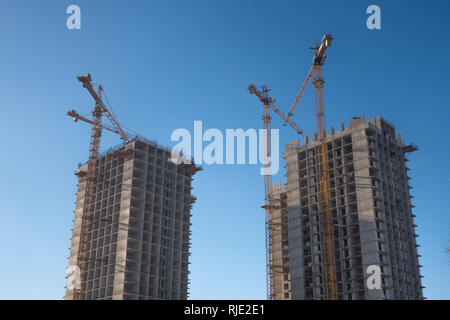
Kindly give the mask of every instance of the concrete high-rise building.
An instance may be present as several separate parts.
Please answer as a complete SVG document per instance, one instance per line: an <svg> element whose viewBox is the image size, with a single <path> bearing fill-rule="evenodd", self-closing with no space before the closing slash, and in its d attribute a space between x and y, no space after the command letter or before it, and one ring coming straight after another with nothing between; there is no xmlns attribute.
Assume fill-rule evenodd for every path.
<svg viewBox="0 0 450 320"><path fill-rule="evenodd" d="M190 213L195 197L191 195L192 176L198 169L193 165L183 164L177 165L170 160L170 151L144 139L138 139L109 151L99 156L96 165L96 179L94 183L87 251L89 257L86 262L82 292L82 299L187 299L188 291L188 270L190 250ZM81 221L85 192L87 165L83 165L76 174L79 179L71 247L69 261L69 266L76 266L79 246ZM73 290L66 288L66 299L72 299Z"/></svg>
<svg viewBox="0 0 450 320"><path fill-rule="evenodd" d="M328 168L330 175L331 211L334 223L334 240L338 288L338 299L350 300L369 299L423 299L418 250L411 200L406 153L418 150L414 145L405 145L392 124L380 117L366 121L363 115L350 120L347 130L342 123L339 133L332 128L328 137ZM296 140L287 144L284 156L286 163L286 183L283 189L280 184L273 184L272 191L275 207L273 213L273 256L274 272L274 287L275 299L325 299L324 255L321 234L318 175L317 140L302 145ZM380 272L380 289L366 285L377 268Z"/></svg>

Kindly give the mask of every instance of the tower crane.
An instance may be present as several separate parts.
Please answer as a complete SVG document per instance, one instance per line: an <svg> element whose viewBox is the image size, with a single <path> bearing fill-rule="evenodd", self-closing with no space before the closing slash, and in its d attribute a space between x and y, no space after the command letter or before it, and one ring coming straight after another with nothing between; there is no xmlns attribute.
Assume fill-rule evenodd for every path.
<svg viewBox="0 0 450 320"><path fill-rule="evenodd" d="M264 84L261 91L258 91L252 83L248 88L250 94L256 95L263 104L263 127L266 131L266 134L264 148L264 174L265 196L265 202L262 207L265 211L265 231L266 253L266 294L268 299L271 300L274 298L273 285L273 274L275 266L273 264L273 231L272 212L274 199L272 197L271 193L272 179L272 175L270 163L271 159L271 124L270 109L271 109L290 125L297 133L302 135L306 140L308 137L300 127L299 127L274 105L275 99L267 94L270 90Z"/></svg>
<svg viewBox="0 0 450 320"><path fill-rule="evenodd" d="M331 34L325 34L321 42L317 41L314 42L314 50L313 63L299 92L296 97L292 106L288 113L288 119L292 117L310 80L313 77L316 119L316 127L319 145L317 149L318 153L319 199L319 207L323 246L324 250L324 265L325 285L326 291L325 298L328 300L336 300L338 297L338 291L336 271L336 265L334 239L334 224L331 210L330 195L330 177L328 167L328 151L326 121L324 98L324 82L322 76L322 68L326 59L325 52L331 45L333 38Z"/></svg>
<svg viewBox="0 0 450 320"><path fill-rule="evenodd" d="M270 118L269 109L274 110L283 120L306 138L306 134L293 123L291 119L311 79L313 78L315 100L316 126L318 142L318 171L320 191L319 202L319 207L323 246L324 250L324 269L326 293L324 297L328 300L336 300L338 297L338 291L336 271L336 264L334 242L334 224L331 211L330 196L330 177L328 169L328 152L325 109L323 88L324 82L322 76L322 68L326 59L325 52L331 45L333 38L331 34L325 34L321 42L315 40L313 50L314 50L313 63L287 115L285 115L273 105L274 99L268 96L268 88L264 86L262 92L258 92L253 85L249 86L250 93L257 95L264 105L264 117L263 115L264 128L270 128ZM271 175L266 166L265 177L265 203L264 207L266 211L266 278L268 300L273 298L272 259L272 224L271 220L272 216L271 210L273 200L270 193L271 179ZM270 158L270 140L265 145L266 148L265 155ZM267 139L271 139L270 138L270 129L267 134Z"/></svg>
<svg viewBox="0 0 450 320"><path fill-rule="evenodd" d="M331 211L330 196L330 178L328 168L328 147L326 139L327 135L324 99L324 82L322 76L322 68L326 59L325 52L331 45L333 38L331 34L325 34L321 42L315 40L313 49L314 49L313 63L307 75L299 92L296 97L292 106L288 113L288 119L292 117L311 78L313 77L316 119L316 127L319 145L317 149L318 153L318 164L319 188L320 192L319 199L319 208L321 224L324 253L325 284L326 290L325 298L328 300L337 300L338 294L334 240L334 225Z"/></svg>
<svg viewBox="0 0 450 320"><path fill-rule="evenodd" d="M102 96L103 88L99 85L97 92L93 88L91 76L89 73L87 76L79 76L77 78L94 98L95 106L92 112L93 119L91 120L81 116L73 109L66 114L74 118L74 121L82 120L92 125L89 155L89 160L87 165L85 193L81 222L78 251L77 256L77 263L80 273L80 289L73 289L73 300L81 300L83 291L85 287L85 270L86 265L89 261L89 257L87 251L87 243L90 223L92 222L92 214L91 209L93 189L95 182L95 173L96 161L98 157L102 130L103 128L116 133L120 135L121 139L129 143L131 135L125 132L117 121L102 101ZM102 124L102 115L105 114L113 125L113 127Z"/></svg>

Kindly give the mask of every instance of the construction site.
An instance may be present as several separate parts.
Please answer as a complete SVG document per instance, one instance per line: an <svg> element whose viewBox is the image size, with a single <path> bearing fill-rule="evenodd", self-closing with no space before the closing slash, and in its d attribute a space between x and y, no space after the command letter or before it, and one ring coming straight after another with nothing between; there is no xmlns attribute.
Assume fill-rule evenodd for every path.
<svg viewBox="0 0 450 320"><path fill-rule="evenodd" d="M114 299L121 300L138 300L157 299L186 300L188 295L188 269L190 249L190 211L196 199L191 193L192 176L200 169L193 164L187 165L183 163L177 165L170 160L171 153L168 149L144 138L124 131L102 100L102 86L95 92L89 76L77 78L94 98L93 121L80 115L74 109L67 113L77 121L82 121L91 125L92 129L89 161L80 167L75 173L78 177L78 186L69 260L69 266L78 266L80 281L79 287L66 287L65 299L70 300ZM102 129L119 134L124 143L99 155L99 149ZM111 125L102 124L102 115L106 115L111 122Z"/></svg>
<svg viewBox="0 0 450 320"><path fill-rule="evenodd" d="M390 122L381 117L366 120L363 114L349 120L347 129L342 122L338 131L332 127L327 131L322 71L333 37L327 33L320 41L314 41L313 63L289 111L285 114L277 107L268 87L249 85L248 90L263 104L263 127L266 131L265 143L264 190L266 269L266 294L268 300L379 300L386 299L423 300L419 258L408 172L408 155L419 149L413 144L406 144ZM79 267L80 287L66 287L65 299L74 300L109 299L129 300L166 299L188 299L191 228L191 209L196 200L192 193L193 175L202 169L193 162L177 164L172 161L169 149L123 129L103 101L101 85L95 90L89 75L77 77L96 103L90 119L72 110L67 114L74 119L91 125L89 160L77 169L78 184L69 265ZM271 110L302 137L303 143L297 140L287 143L283 155L286 162L285 183L273 183L270 169L271 149ZM310 137L291 119L311 81L314 88L316 132ZM101 154L99 149L103 129L118 134L124 143ZM373 265L380 270L380 287L372 288L367 285ZM101 123L104 114L111 124Z"/></svg>
<svg viewBox="0 0 450 320"><path fill-rule="evenodd" d="M332 43L333 37L327 33L320 41L314 41L313 63L288 113L284 114L274 105L275 99L268 94L270 90L264 84L260 91L253 85L249 85L249 93L257 96L263 105L263 125L267 132L265 151L266 158L271 159L270 147L271 109L304 139L303 145L297 140L287 143L283 156L286 162L286 182L284 186L280 183L272 184L272 176L269 166L265 165L265 193L266 249L266 292L268 300L380 300L385 299L408 300L423 300L418 249L411 199L407 162L407 154L419 150L414 144L406 145L391 123L381 117L366 121L364 115L350 119L347 129L342 122L338 133L332 126L328 135L324 98L324 83L322 71L326 58L325 53ZM310 81L314 87L316 121L316 131L312 139L291 119ZM375 266L380 272L380 286L376 288L368 287L369 271Z"/></svg>

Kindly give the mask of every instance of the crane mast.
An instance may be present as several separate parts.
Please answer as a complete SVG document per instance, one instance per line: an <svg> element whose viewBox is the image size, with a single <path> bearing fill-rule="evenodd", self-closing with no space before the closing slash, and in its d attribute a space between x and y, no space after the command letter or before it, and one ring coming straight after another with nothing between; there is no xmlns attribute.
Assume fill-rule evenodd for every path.
<svg viewBox="0 0 450 320"><path fill-rule="evenodd" d="M92 218L91 207L93 186L95 182L95 169L98 156L102 131L102 126L101 122L102 112L101 108L98 102L96 102L94 109L92 113L94 119L92 127L89 154L89 158L87 170L84 201L81 222L79 244L78 248L77 263L80 273L80 288L75 288L73 292L73 300L82 300L82 293L85 288L85 269L89 259L87 251L87 246L90 222ZM99 88L98 94L101 95L101 88Z"/></svg>
<svg viewBox="0 0 450 320"><path fill-rule="evenodd" d="M91 207L92 203L93 189L96 179L95 175L96 163L99 153L100 143L102 132L102 128L118 133L124 141L129 142L129 135L123 131L120 125L105 106L102 100L102 93L103 89L100 85L96 93L91 82L91 76L89 73L88 76L81 76L77 78L89 92L95 101L95 106L92 112L93 119L91 120L81 116L73 109L66 114L74 118L75 121L81 120L92 125L89 154L89 158L87 166L87 171L85 177L85 191L79 238L79 243L77 257L77 264L80 273L80 287L73 290L73 300L81 300L85 287L86 267L90 260L87 250L89 228L92 221L92 216ZM113 124L114 128L102 124L102 116L104 112Z"/></svg>
<svg viewBox="0 0 450 320"><path fill-rule="evenodd" d="M301 88L291 108L288 113L288 119L292 117L309 82L313 78L315 102L316 126L318 141L317 155L318 163L319 191L319 207L322 237L324 253L324 271L326 292L325 297L328 300L336 300L338 296L334 239L334 223L331 210L330 195L330 177L328 167L328 151L326 121L324 98L324 82L322 76L322 68L326 58L325 53L328 47L330 47L333 39L331 35L327 34L323 37L321 42L315 41L313 49L314 51L313 63Z"/></svg>
<svg viewBox="0 0 450 320"><path fill-rule="evenodd" d="M273 298L273 270L272 266L273 256L273 238L272 215L272 199L271 195L272 175L270 162L271 160L271 128L270 105L273 98L268 96L269 89L264 84L260 93L253 84L248 87L250 94L255 94L263 104L263 128L266 132L264 144L264 175L265 197L264 204L262 207L265 211L265 233L266 255L266 293L267 299L272 300Z"/></svg>
<svg viewBox="0 0 450 320"><path fill-rule="evenodd" d="M303 135L306 140L307 136L302 129L298 126L274 105L274 98L268 96L268 92L270 91L264 84L259 92L253 84L248 87L250 94L255 94L263 104L263 127L266 132L264 147L264 175L265 197L265 202L262 207L265 211L265 231L266 253L266 294L268 300L273 300L274 296L273 275L275 267L273 264L273 222L272 217L273 202L276 201L272 196L271 189L272 184L271 159L271 124L270 109L274 110L277 114L291 126L299 134ZM286 266L277 266L282 269Z"/></svg>
<svg viewBox="0 0 450 320"><path fill-rule="evenodd" d="M328 150L324 95L324 82L322 76L322 68L325 58L324 53L327 46L331 45L331 36L327 39L327 35L320 46L317 40L314 47L315 53L313 66L314 82L315 107L316 115L316 125L319 145L318 146L318 162L319 192L319 208L324 252L325 290L326 294L325 296L326 300L336 300L338 296L334 239L334 223L331 210L330 195L330 177L328 167Z"/></svg>
<svg viewBox="0 0 450 320"><path fill-rule="evenodd" d="M264 128L270 128L270 109L274 110L282 119L306 139L309 138L291 119L311 79L313 79L315 102L316 123L317 137L318 141L317 152L319 187L319 206L322 241L324 252L324 271L326 292L325 299L330 300L336 300L338 297L338 293L334 239L334 223L331 210L330 195L330 176L328 168L328 151L326 122L324 98L324 82L322 76L322 68L326 59L325 52L331 45L333 38L330 34L325 34L321 42L315 41L313 49L314 51L313 63L287 115L281 112L274 104L274 99L269 97L267 88L265 85L260 93L252 84L248 88L251 94L255 94L263 103L264 107L264 114L263 118ZM273 281L272 277L273 273L272 256L272 202L275 200L271 198L271 172L265 171L268 176L265 176L265 203L264 207L266 212L266 257L267 293L268 299L273 299ZM265 156L270 158L270 149L265 149ZM270 147L270 143L266 142L265 147ZM270 138L269 130L266 137Z"/></svg>
<svg viewBox="0 0 450 320"><path fill-rule="evenodd" d="M271 128L270 105L268 94L269 90L264 85L262 93L265 98L263 106L263 129L266 130L266 136L264 158L265 158L264 163L265 200L264 206L265 212L265 221L266 229L265 227L266 257L266 295L271 299L273 299L273 271L272 267L273 259L273 237L272 214L272 198L271 194L272 176L270 161L271 161Z"/></svg>

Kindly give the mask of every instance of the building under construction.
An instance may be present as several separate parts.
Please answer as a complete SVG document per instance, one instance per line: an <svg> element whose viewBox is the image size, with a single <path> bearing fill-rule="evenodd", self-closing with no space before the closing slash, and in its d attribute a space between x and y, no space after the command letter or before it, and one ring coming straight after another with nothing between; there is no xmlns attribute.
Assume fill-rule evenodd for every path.
<svg viewBox="0 0 450 320"><path fill-rule="evenodd" d="M91 75L77 77L93 98L95 102L91 120L72 110L66 113L76 121L81 121L92 125L89 159L85 165L80 165L79 170L75 173L78 177L78 187L69 261L68 276L65 298L76 300L107 299L187 299L188 291L188 271L190 248L190 211L196 199L191 193L192 177L200 168L180 155L174 160L170 151L146 139L124 130L108 107L103 102L104 91L101 85L95 91ZM103 129L119 134L124 143L118 147L112 148L104 154L99 154L100 141ZM112 125L102 124L102 115L107 116Z"/></svg>
<svg viewBox="0 0 450 320"><path fill-rule="evenodd" d="M145 141L139 139L130 142L99 156L95 165L95 181L92 192L91 211L92 216L89 227L81 293L81 299L187 299L188 289L188 274L190 239L190 210L195 198L191 194L192 175L198 169L191 165L177 165L170 160L171 154L169 150L149 141ZM76 172L79 180L69 265L78 265L80 230L86 191L86 164ZM66 299L72 299L73 291L66 287Z"/></svg>
<svg viewBox="0 0 450 320"><path fill-rule="evenodd" d="M423 299L419 260L411 198L406 154L418 149L412 145L406 146L392 124L379 116L366 122L363 115L350 120L348 129L342 124L339 132L335 132L333 128L326 138L328 156L327 169L329 173L329 205L334 229L332 247L337 296L331 298L347 300L378 299ZM286 184L283 189L280 183L272 185L272 241L273 299L327 299L326 267L324 261L331 261L324 256L323 226L320 222L322 211L319 192L318 159L320 141L315 140L300 145L298 139L287 144L284 156L286 163ZM366 269L373 265L378 266L381 273L381 285L380 289L368 288L367 281L371 273Z"/></svg>

